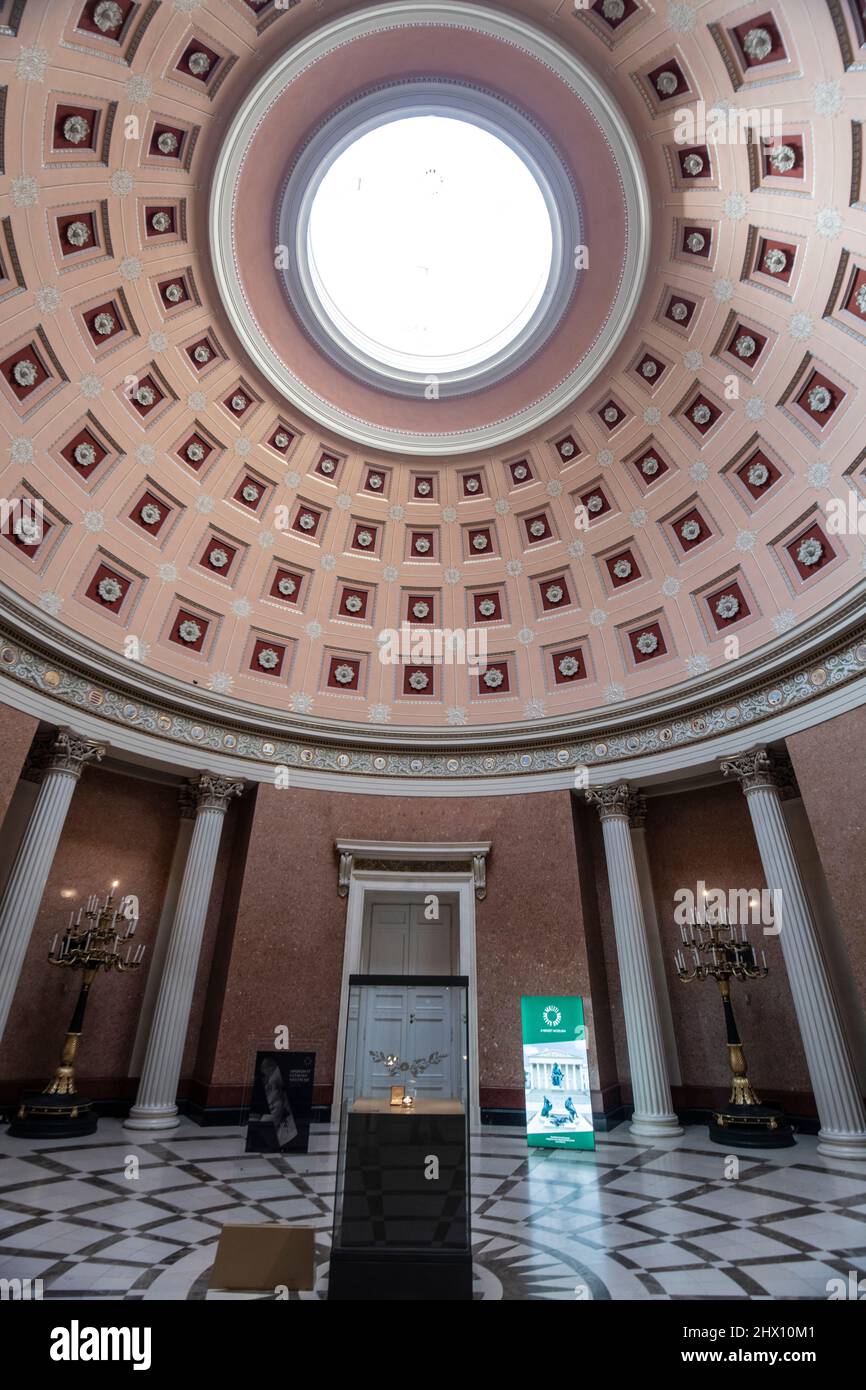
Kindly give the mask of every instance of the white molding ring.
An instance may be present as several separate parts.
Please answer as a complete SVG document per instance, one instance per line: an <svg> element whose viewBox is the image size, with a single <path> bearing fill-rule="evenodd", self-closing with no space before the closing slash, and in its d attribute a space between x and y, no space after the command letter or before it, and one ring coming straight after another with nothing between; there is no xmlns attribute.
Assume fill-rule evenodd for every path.
<svg viewBox="0 0 866 1390"><path fill-rule="evenodd" d="M650 255L650 208L647 182L632 133L619 106L582 59L526 21L457 0L398 0L333 20L302 40L273 64L240 106L220 152L213 175L209 216L211 254L218 291L243 348L268 381L297 408L323 426L365 448L430 457L470 453L499 446L545 423L572 402L601 373L623 338L642 292ZM280 358L256 327L242 284L233 246L233 210L238 178L248 149L267 111L297 76L330 53L360 37L384 30L412 26L440 26L467 29L510 43L552 71L584 103L606 135L623 184L628 234L625 261L619 287L603 330L581 362L542 397L508 417L474 428L432 433L391 429L352 415L308 387Z"/></svg>

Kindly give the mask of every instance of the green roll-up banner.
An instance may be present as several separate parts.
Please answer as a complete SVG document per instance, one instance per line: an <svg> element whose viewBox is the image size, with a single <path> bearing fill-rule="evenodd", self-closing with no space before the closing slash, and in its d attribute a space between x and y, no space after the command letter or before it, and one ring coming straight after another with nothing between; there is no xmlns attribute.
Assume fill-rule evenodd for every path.
<svg viewBox="0 0 866 1390"><path fill-rule="evenodd" d="M523 1055L527 1134L528 1145L560 1148L595 1149L592 1118L583 1001L579 996L526 996L521 999Z"/></svg>

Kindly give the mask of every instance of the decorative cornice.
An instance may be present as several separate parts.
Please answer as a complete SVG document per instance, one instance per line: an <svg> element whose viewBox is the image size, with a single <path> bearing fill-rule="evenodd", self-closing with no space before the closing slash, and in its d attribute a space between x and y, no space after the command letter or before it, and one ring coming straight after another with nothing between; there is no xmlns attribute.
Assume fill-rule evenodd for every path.
<svg viewBox="0 0 866 1390"><path fill-rule="evenodd" d="M631 813L633 795L627 782L623 782L585 790L585 796L588 803L596 805L601 821L616 819L629 819Z"/></svg>
<svg viewBox="0 0 866 1390"><path fill-rule="evenodd" d="M862 594L822 613L793 646L738 663L740 679L721 669L699 685L632 704L528 724L465 729L387 730L281 714L199 690L188 692L179 682L139 666L134 686L119 661L4 590L5 623L0 624L0 676L52 700L60 724L76 711L174 747L195 762L212 752L262 765L378 779L461 781L561 772L580 767L602 771L606 765L694 749L714 738L752 729L866 675L866 619Z"/></svg>
<svg viewBox="0 0 866 1390"><path fill-rule="evenodd" d="M190 785L190 793L195 801L197 814L208 809L225 813L232 798L243 793L245 783L209 774L203 774Z"/></svg>

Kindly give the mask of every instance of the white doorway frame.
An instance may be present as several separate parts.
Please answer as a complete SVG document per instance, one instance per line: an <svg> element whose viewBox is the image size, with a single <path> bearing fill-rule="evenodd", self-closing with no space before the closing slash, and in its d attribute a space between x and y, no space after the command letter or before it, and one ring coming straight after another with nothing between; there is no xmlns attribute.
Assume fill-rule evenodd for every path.
<svg viewBox="0 0 866 1390"><path fill-rule="evenodd" d="M405 898L407 894L457 895L459 943L459 974L468 977L469 1104L471 1128L480 1126L480 1111L475 924L475 897L476 879L472 872L444 872L440 874L406 871L383 874L377 870L353 870L348 891L343 969L339 1007L338 1031L332 1104L332 1122L338 1123L341 1108L350 976L360 974L364 924L367 898L389 894Z"/></svg>

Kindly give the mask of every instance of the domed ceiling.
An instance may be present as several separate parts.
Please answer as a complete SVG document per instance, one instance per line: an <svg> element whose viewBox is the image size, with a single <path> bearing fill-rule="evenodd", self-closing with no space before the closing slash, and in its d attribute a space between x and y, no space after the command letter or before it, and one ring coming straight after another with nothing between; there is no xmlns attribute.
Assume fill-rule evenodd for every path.
<svg viewBox="0 0 866 1390"><path fill-rule="evenodd" d="M767 5L597 0L591 4L338 6L299 0L0 0L3 70L0 393L5 442L0 558L7 608L20 628L67 645L117 681L201 693L225 711L287 714L314 723L424 729L534 727L576 713L643 709L774 656L856 600L863 585L863 539L829 505L866 494L862 389L866 339L866 193L862 186L862 123L866 114L864 6L851 0L793 0ZM408 116L448 118L494 134L530 171L550 219L550 249L525 319L469 362L360 347L323 291L310 229L316 189L357 135ZM487 646L487 668L431 660L420 644L387 661L382 635L408 623L413 633L451 629ZM494 195L485 226L470 227L475 256L510 232L508 201Z"/></svg>

